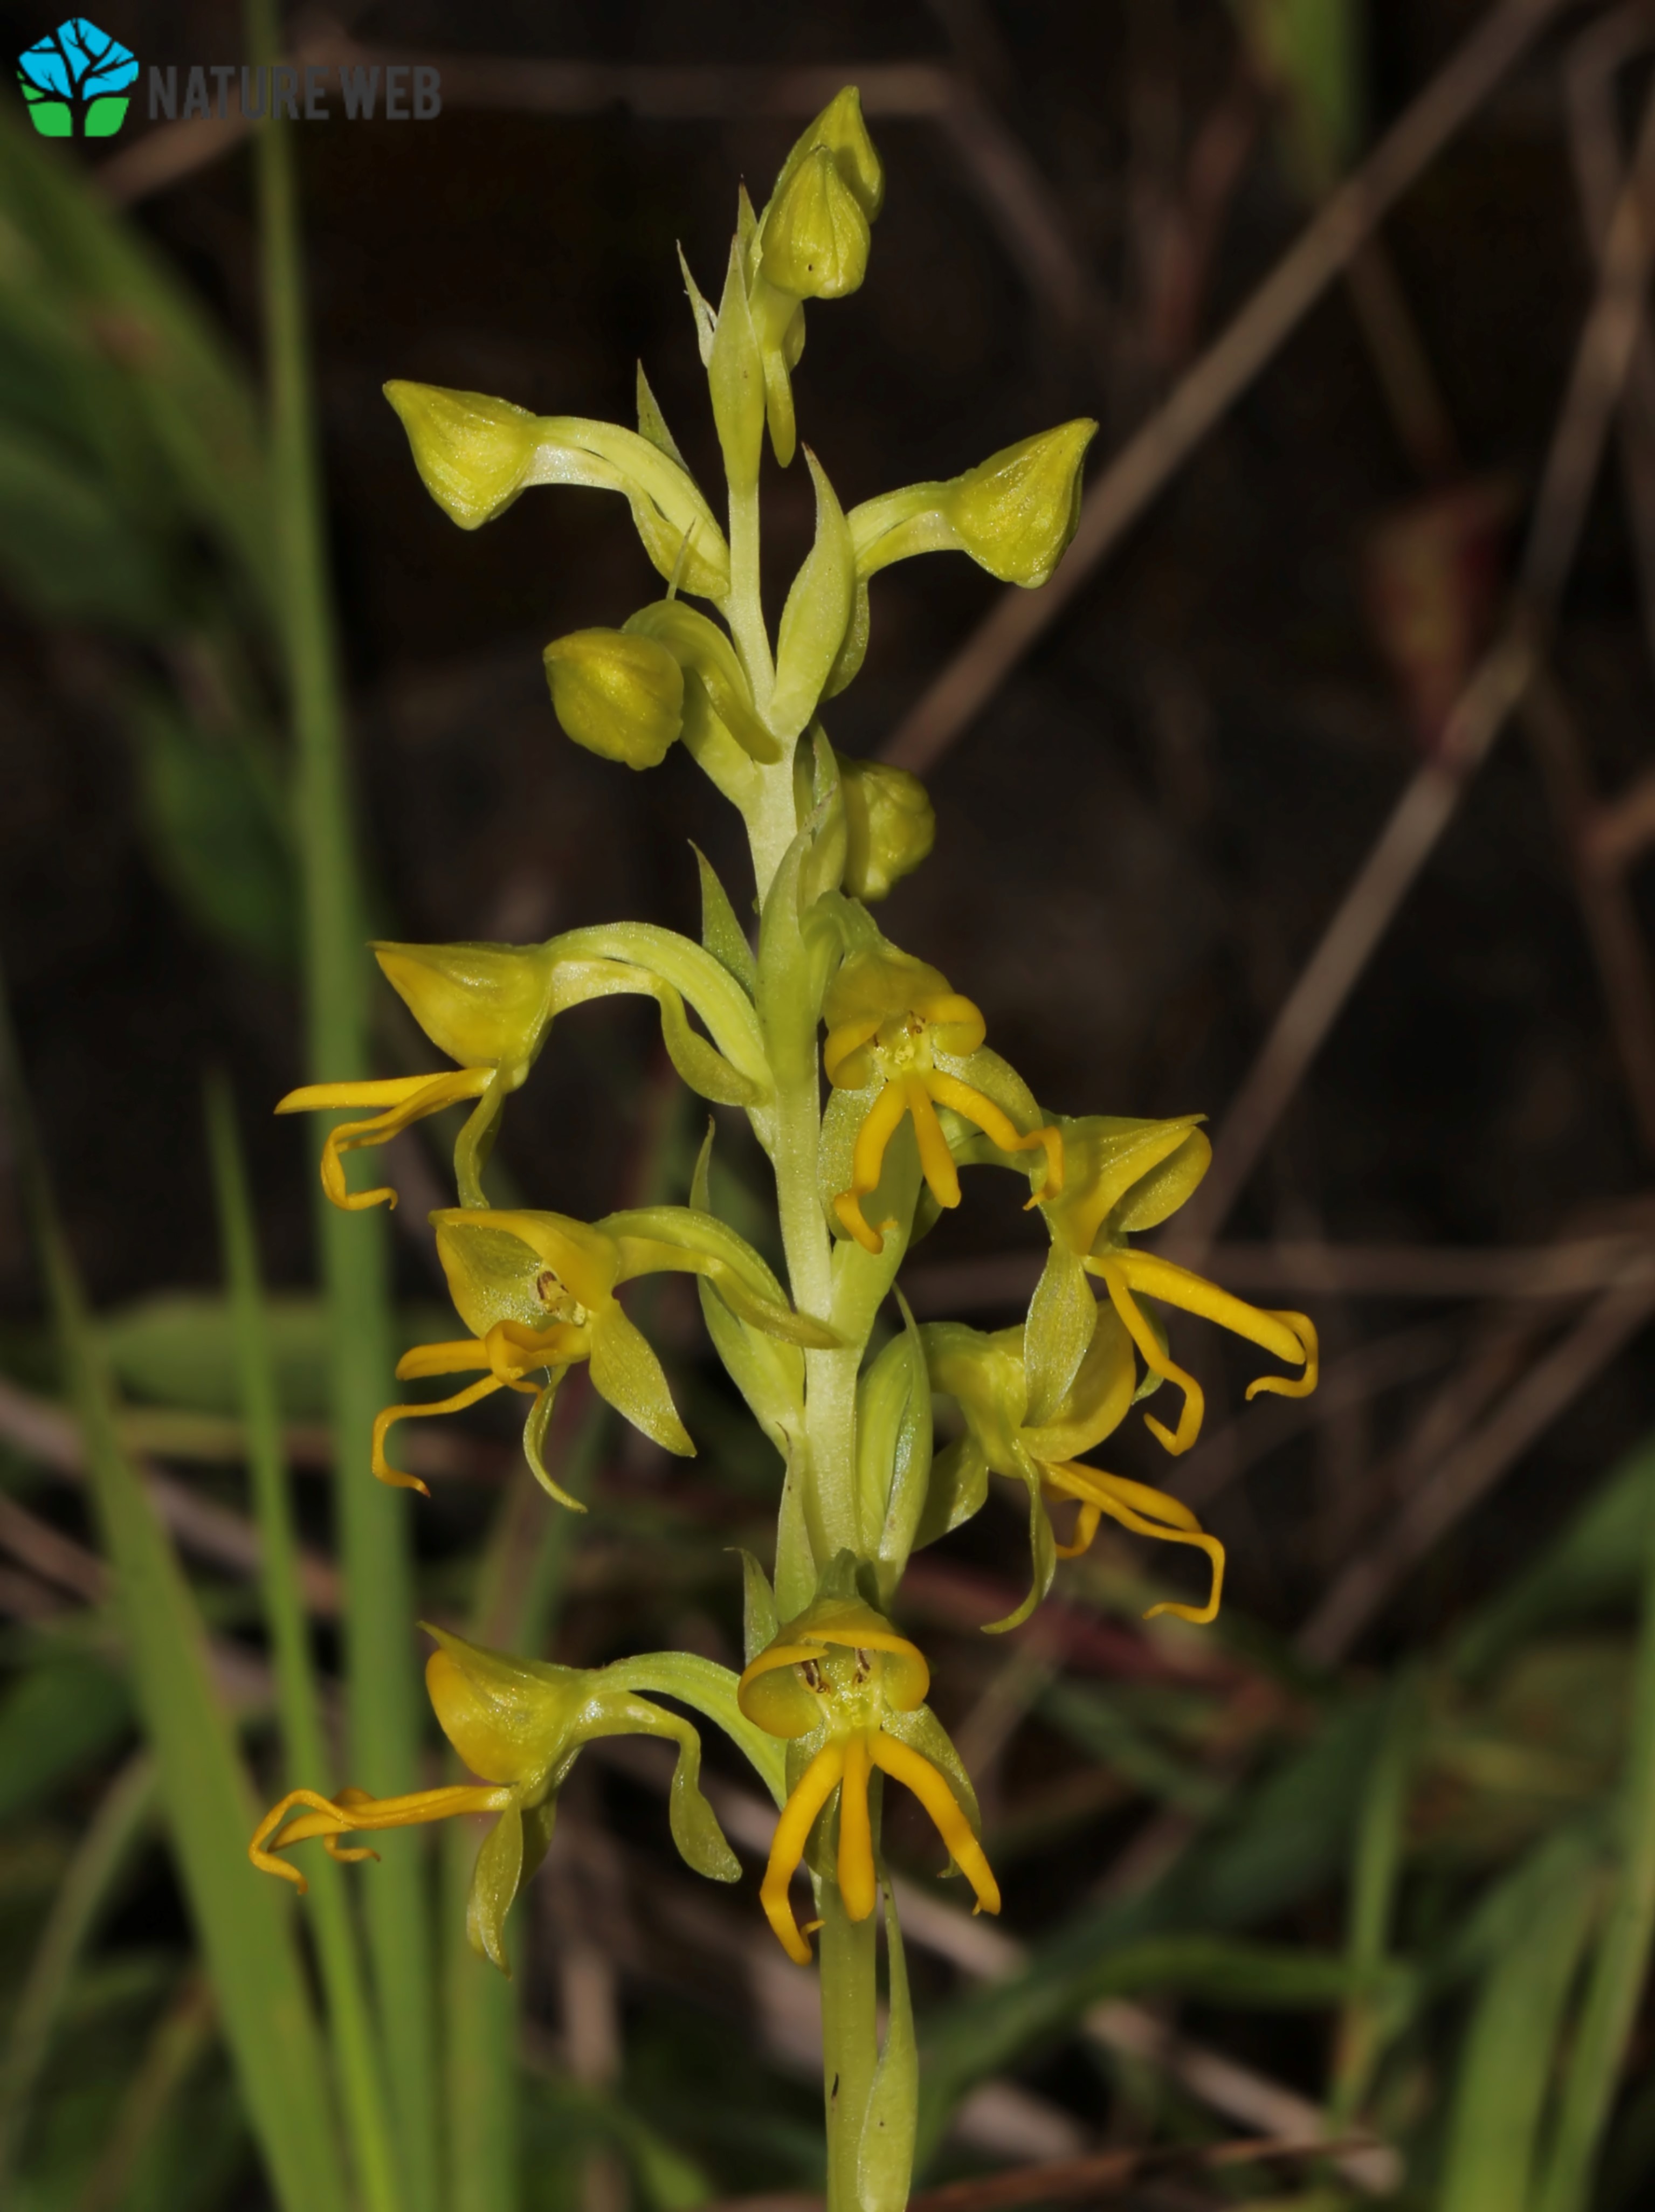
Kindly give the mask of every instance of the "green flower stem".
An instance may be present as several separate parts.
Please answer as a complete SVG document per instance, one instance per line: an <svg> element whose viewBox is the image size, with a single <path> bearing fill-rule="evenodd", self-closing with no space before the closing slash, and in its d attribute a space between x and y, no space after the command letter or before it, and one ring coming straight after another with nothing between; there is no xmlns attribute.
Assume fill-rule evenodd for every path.
<svg viewBox="0 0 1655 2212"><path fill-rule="evenodd" d="M826 2212L858 2212L858 2160L861 2130L878 2054L877 2015L876 1915L858 1924L847 1918L836 1882L826 1878L821 1882L819 1908L824 1923L818 1939L828 2161Z"/></svg>
<svg viewBox="0 0 1655 2212"><path fill-rule="evenodd" d="M230 1296L256 1524L260 1536L262 1597L271 1637L287 1784L326 1789L330 1774L298 1569L298 1556L252 1206L228 1087L216 1076L207 1085L207 1122L225 1269ZM320 1859L311 1870L312 1915L338 2076L340 2098L362 2203L368 2212L398 2212L401 2203L380 2061L342 1870Z"/></svg>
<svg viewBox="0 0 1655 2212"><path fill-rule="evenodd" d="M293 731L303 888L309 1057L316 1078L339 1082L370 1072L363 902L358 876L338 663L326 562L319 463L310 383L296 185L289 126L266 119L254 134L270 386L272 502L285 620L283 640ZM408 1626L416 1611L405 1498L369 1479L370 1432L393 1362L385 1224L376 1216L344 1215L322 1201L319 1233L332 1347L333 1425L346 1607L347 1705L353 1782L379 1796L408 1789L417 1774L420 1709ZM412 1837L388 1837L368 1896L368 1927L409 2212L436 2212L437 2108L434 1980L421 1844ZM256 59L269 65L280 50L274 0L246 0L247 40Z"/></svg>
<svg viewBox="0 0 1655 2212"><path fill-rule="evenodd" d="M757 475L751 484L729 488L731 584L726 614L753 691L755 708L762 719L767 716L774 686L774 666L763 612L760 563L760 504Z"/></svg>

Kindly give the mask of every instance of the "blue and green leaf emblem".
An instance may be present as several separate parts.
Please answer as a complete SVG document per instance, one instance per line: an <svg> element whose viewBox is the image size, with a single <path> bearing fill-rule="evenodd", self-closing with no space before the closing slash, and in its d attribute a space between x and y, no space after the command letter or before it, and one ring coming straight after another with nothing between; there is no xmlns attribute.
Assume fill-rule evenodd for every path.
<svg viewBox="0 0 1655 2212"><path fill-rule="evenodd" d="M50 137L108 137L119 131L128 111L130 89L139 71L133 52L83 17L70 17L20 56L19 80L30 118L37 131Z"/></svg>

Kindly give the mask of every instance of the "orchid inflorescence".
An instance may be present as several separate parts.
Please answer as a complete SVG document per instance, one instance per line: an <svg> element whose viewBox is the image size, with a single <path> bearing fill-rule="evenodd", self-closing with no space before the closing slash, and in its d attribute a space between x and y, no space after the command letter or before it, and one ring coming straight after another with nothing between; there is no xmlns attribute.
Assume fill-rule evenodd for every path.
<svg viewBox="0 0 1655 2212"><path fill-rule="evenodd" d="M480 1782L385 1798L295 1791L259 1824L253 1863L303 1884L282 1852L315 1838L339 1858L367 1856L359 1833L478 1812L496 1815L472 1880L469 1934L502 1967L506 1909L549 1842L560 1788L581 1747L601 1735L642 1732L677 1743L672 1831L688 1863L716 1880L739 1873L699 1785L699 1736L659 1695L711 1718L749 1758L782 1808L761 1903L789 1956L812 1958L788 1897L801 1863L813 1888L835 2038L875 2035L871 1917L884 1890L893 2024L883 2065L897 2066L907 1987L880 1845L880 1775L916 1796L983 1910L1000 1910L970 1778L927 1699L929 1667L890 1617L910 1555L977 1513L995 1474L1026 1491L1032 1571L1027 1597L996 1629L1023 1621L1104 1520L1208 1555L1208 1597L1151 1607L1205 1622L1217 1614L1225 1554L1178 1498L1090 1461L1139 1401L1168 1383L1182 1395L1176 1423L1145 1420L1171 1455L1196 1442L1203 1396L1168 1350L1161 1309L1204 1315L1296 1371L1261 1376L1247 1393L1314 1389L1317 1337L1303 1315L1259 1311L1135 1242L1190 1197L1211 1158L1196 1115L1158 1121L1048 1115L986 1038L983 1014L935 968L888 940L869 910L931 850L935 821L917 778L836 752L819 713L857 675L869 641L871 579L894 561L950 549L1025 588L1050 577L1075 526L1088 420L1029 437L949 481L912 484L845 511L808 446L817 531L770 638L760 599L758 489L763 443L789 465L806 301L838 299L861 285L884 182L854 88L843 90L800 137L761 214L745 195L716 309L685 272L728 486L722 524L689 471L640 368L637 427L529 413L503 400L401 382L386 386L428 489L461 527L478 527L534 484L575 483L619 491L666 591L621 623L557 639L544 656L556 720L576 744L641 771L680 743L744 819L755 865L757 947L702 854L703 942L636 921L576 928L538 946L378 945L380 968L452 1069L293 1091L277 1110L344 1109L322 1153L328 1198L351 1211L396 1200L389 1188L350 1188L346 1159L456 1103L471 1107L453 1152L459 1204L431 1216L463 1336L409 1352L398 1378L474 1376L447 1398L387 1407L374 1432L374 1475L419 1489L389 1458L391 1428L508 1390L529 1397L523 1448L534 1475L560 1506L581 1510L545 1464L548 1422L562 1377L583 1364L599 1395L668 1452L694 1452L658 1358L620 1300L627 1284L663 1270L693 1273L712 1345L783 1464L773 1575L744 1554L746 1671L669 1652L585 1671L486 1651L438 1631L427 1683L441 1728ZM594 1221L489 1203L484 1172L506 1099L526 1083L557 1019L585 1001L619 993L652 997L676 1072L703 1099L745 1112L773 1171L786 1284L711 1205L709 1128L686 1205L643 1206ZM909 1247L960 1199L962 1165L1021 1175L1050 1235L1046 1264L1025 1321L992 1334L910 1315L873 1358L869 1341ZM879 2118L830 2109L830 2200L855 2201L848 2161L905 2157L885 2081ZM933 1396L958 1409L958 1437L934 1452ZM1074 1505L1067 1542L1050 1516Z"/></svg>

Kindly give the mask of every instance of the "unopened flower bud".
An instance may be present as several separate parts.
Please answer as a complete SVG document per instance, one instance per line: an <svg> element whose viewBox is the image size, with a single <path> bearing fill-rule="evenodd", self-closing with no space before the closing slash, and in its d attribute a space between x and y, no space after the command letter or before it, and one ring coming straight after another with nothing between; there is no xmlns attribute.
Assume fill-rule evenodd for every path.
<svg viewBox="0 0 1655 2212"><path fill-rule="evenodd" d="M512 403L478 394L394 380L384 386L385 394L404 424L420 476L434 498L453 521L469 531L493 519L511 504L525 487L537 447L538 418Z"/></svg>
<svg viewBox="0 0 1655 2212"><path fill-rule="evenodd" d="M935 817L925 787L917 777L900 768L839 756L838 765L845 811L847 844L844 889L866 902L884 899L897 881L914 871L931 852L935 838Z"/></svg>
<svg viewBox="0 0 1655 2212"><path fill-rule="evenodd" d="M681 732L684 702L684 676L673 654L652 637L605 629L593 629L572 634L546 647L544 656L555 713L566 734L587 750L636 769L657 766Z"/></svg>
<svg viewBox="0 0 1655 2212"><path fill-rule="evenodd" d="M1080 418L1022 441L993 456L952 482L946 489L942 509L962 549L999 580L1030 588L1048 580L1074 534L1080 517L1081 462L1098 425L1089 418Z"/></svg>
<svg viewBox="0 0 1655 2212"><path fill-rule="evenodd" d="M870 222L878 216L883 202L884 181L882 167L863 118L857 87L845 86L799 137L779 174L770 204L771 210L781 202L796 172L808 155L819 149L829 152L843 181Z"/></svg>
<svg viewBox="0 0 1655 2212"><path fill-rule="evenodd" d="M837 300L858 289L865 277L871 241L868 216L829 149L817 145L800 161L772 204L764 223L761 264L764 277L780 291L796 299Z"/></svg>

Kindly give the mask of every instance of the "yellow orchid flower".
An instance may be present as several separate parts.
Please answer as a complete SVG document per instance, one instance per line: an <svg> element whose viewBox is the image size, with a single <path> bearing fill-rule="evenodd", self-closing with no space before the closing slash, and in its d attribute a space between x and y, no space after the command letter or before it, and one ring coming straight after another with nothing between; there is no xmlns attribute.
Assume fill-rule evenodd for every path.
<svg viewBox="0 0 1655 2212"><path fill-rule="evenodd" d="M695 1455L655 1354L618 1302L617 1289L642 1275L669 1270L704 1276L741 1321L782 1340L827 1350L840 1341L831 1329L792 1310L768 1267L733 1230L696 1208L662 1206L612 1215L595 1225L547 1212L458 1207L433 1213L437 1249L457 1311L473 1333L470 1338L417 1346L403 1356L395 1371L399 1381L481 1371L480 1379L441 1401L388 1407L375 1419L371 1471L383 1483L426 1491L423 1482L391 1467L385 1450L389 1431L399 1420L456 1413L505 1388L534 1397L524 1432L525 1456L539 1482L559 1504L584 1510L545 1468L541 1449L557 1389L569 1365L588 1362L595 1389L642 1432L679 1456Z"/></svg>
<svg viewBox="0 0 1655 2212"><path fill-rule="evenodd" d="M975 1796L950 1742L923 1703L929 1686L929 1669L920 1650L858 1596L824 1589L804 1612L782 1627L743 1672L736 1694L742 1714L769 1735L790 1741L789 1792L778 1823L760 1893L762 1907L784 1950L799 1965L810 1963L811 1947L794 1917L788 1893L816 1821L837 1790L839 1798L836 1880L851 1920L865 1921L873 1911L878 1885L867 1790L875 1768L901 1783L918 1798L977 1896L977 1910L1000 1911L999 1888L977 1838Z"/></svg>
<svg viewBox="0 0 1655 2212"><path fill-rule="evenodd" d="M321 1161L321 1182L332 1202L350 1212L396 1202L396 1192L387 1186L352 1193L345 1184L343 1158L350 1151L383 1144L417 1121L465 1099L478 1101L455 1150L463 1191L481 1205L478 1178L504 1097L525 1081L550 1027L555 957L550 948L478 944L433 946L380 943L373 947L380 967L434 1043L460 1064L456 1069L397 1079L307 1085L286 1094L274 1109L279 1114L330 1109L368 1109L370 1119L338 1125L327 1135Z"/></svg>
<svg viewBox="0 0 1655 2212"><path fill-rule="evenodd" d="M642 1734L671 1740L679 1749L669 1804L672 1836L687 1863L712 1879L734 1880L740 1870L699 1787L700 1739L691 1723L638 1695L636 1680L658 1677L681 1695L673 1680L679 1655L661 1655L590 1671L511 1658L428 1626L439 1647L426 1664L427 1691L443 1734L481 1781L376 1799L361 1790L344 1789L331 1798L307 1788L289 1791L261 1820L248 1846L252 1865L307 1890L303 1875L278 1853L317 1838L335 1859L350 1863L378 1856L370 1847L345 1844L346 1837L489 1812L500 1816L478 1852L468 1905L467 1932L473 1948L508 1973L504 1919L522 1881L537 1869L551 1841L559 1791L581 1748L600 1736Z"/></svg>
<svg viewBox="0 0 1655 2212"><path fill-rule="evenodd" d="M1098 1310L1090 1340L1066 1395L1046 1421L1030 1421L1025 1324L988 1335L959 1323L930 1323L920 1330L933 1389L956 1401L966 1421L966 1435L938 1458L933 1474L932 1525L922 1537L940 1533L983 1502L989 1473L1022 1481L1029 1492L1033 1573L1029 1595L1010 1616L989 1626L995 1633L1020 1625L1050 1586L1056 1559L1077 1557L1089 1549L1104 1516L1139 1535L1194 1547L1207 1553L1213 1571L1207 1601L1200 1607L1169 1600L1151 1606L1144 1618L1168 1613L1200 1625L1212 1621L1219 1612L1226 1558L1224 1547L1184 1503L1147 1484L1084 1463L1082 1456L1118 1429L1140 1389L1133 1340L1113 1310ZM1055 1502L1073 1500L1079 1506L1070 1541L1057 1541L1047 1509Z"/></svg>
<svg viewBox="0 0 1655 2212"><path fill-rule="evenodd" d="M843 1228L871 1254L883 1250L883 1231L866 1222L861 1201L878 1188L887 1147L904 1118L912 1117L924 1179L939 1205L952 1209L961 1201L958 1170L934 1109L940 1104L964 1116L1003 1152L1044 1149L1047 1164L1043 1194L1061 1192L1064 1176L1062 1139L1055 1127L1020 1132L1003 1109L946 1063L964 1061L983 1045L987 1026L977 1005L952 990L940 971L885 944L853 952L843 963L825 994L824 1067L831 1085L856 1091L878 1080L880 1085L855 1138L850 1187L833 1198L834 1211Z"/></svg>
<svg viewBox="0 0 1655 2212"><path fill-rule="evenodd" d="M1182 1455L1196 1441L1204 1414L1204 1396L1196 1379L1173 1361L1138 1301L1141 1296L1202 1316L1304 1371L1299 1376L1263 1375L1247 1385L1246 1400L1264 1394L1305 1396L1317 1387L1317 1335L1310 1319L1297 1311L1256 1309L1182 1266L1129 1246L1128 1235L1156 1226L1180 1206L1201 1181L1212 1156L1194 1115L1154 1122L1098 1116L1060 1121L1068 1170L1063 1188L1038 1194L1056 1246L1074 1255L1086 1273L1102 1281L1116 1311L1151 1374L1179 1388L1183 1403L1175 1428L1146 1414L1146 1425L1169 1452Z"/></svg>

